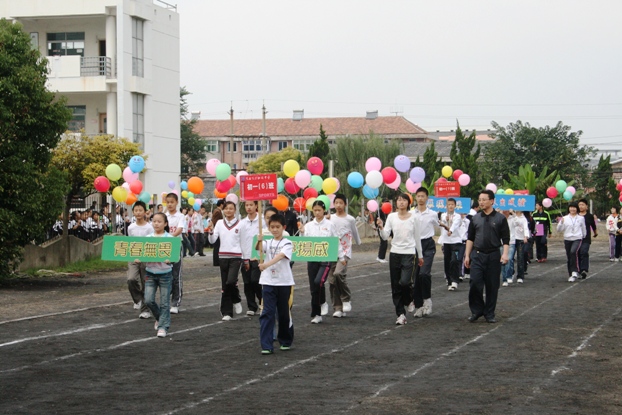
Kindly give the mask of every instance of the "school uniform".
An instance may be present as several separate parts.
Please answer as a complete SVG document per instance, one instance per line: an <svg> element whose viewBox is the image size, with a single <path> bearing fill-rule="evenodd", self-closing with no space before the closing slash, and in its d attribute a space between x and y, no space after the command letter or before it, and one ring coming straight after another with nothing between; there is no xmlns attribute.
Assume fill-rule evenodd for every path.
<svg viewBox="0 0 622 415"><path fill-rule="evenodd" d="M413 294L413 300L416 309L424 307L422 311L424 316L431 313L431 273L434 258L436 251L436 245L433 239L435 232L435 228L438 228L438 213L428 208L422 212L415 207L413 213L418 222L420 232L422 251L418 252L418 257L423 258L424 262L422 267L416 266Z"/></svg>
<svg viewBox="0 0 622 415"><path fill-rule="evenodd" d="M361 242L358 232L355 219L350 215L346 215L341 217L334 213L329 221L333 223L337 235L340 239L339 252L339 261L334 264L328 278L330 295L333 307L335 311L343 311L343 303L349 303L351 300L351 292L346 281L347 267L347 263L352 257L352 250L353 242L360 246Z"/></svg>
<svg viewBox="0 0 622 415"><path fill-rule="evenodd" d="M259 216L257 213L252 221L248 216L241 220L242 236L241 240L242 246L242 257L244 265L241 270L244 284L244 292L247 302L248 311L255 313L259 310L259 305L262 299L262 288L259 282L261 273L259 269L259 263L257 259L251 259L252 247L253 238L259 234ZM244 269L246 265L250 266L248 270Z"/></svg>
<svg viewBox="0 0 622 415"><path fill-rule="evenodd" d="M461 263L460 250L462 246L462 238L460 233L460 229L462 222L460 215L456 213L450 214L446 212L441 214L441 222L449 227L449 231L442 227L440 236L438 241L443 247L444 270L447 283L449 287L455 288L460 281L460 271Z"/></svg>
<svg viewBox="0 0 622 415"><path fill-rule="evenodd" d="M324 285L328 277L332 263L330 262L307 262L307 269L311 294L311 317L321 316L321 305L326 302L325 288ZM328 219L324 218L319 222L315 219L305 225L304 232L304 237L333 237L337 236L334 226Z"/></svg>
<svg viewBox="0 0 622 415"><path fill-rule="evenodd" d="M578 256L582 241L586 234L586 229L584 217L577 214L573 216L569 214L563 217L563 221L559 221L557 225L558 232L563 232L564 236L564 242L567 258L567 268L570 279L568 281L573 282L578 276L579 268L579 260Z"/></svg>
<svg viewBox="0 0 622 415"><path fill-rule="evenodd" d="M240 303L241 299L238 287L238 276L242 262L241 236L242 230L239 218L234 218L230 221L224 218L217 223L209 237L210 242L213 243L220 238L220 248L219 257L221 276L221 284L222 292L220 309L222 316L228 315L233 318L233 310L234 304Z"/></svg>
<svg viewBox="0 0 622 415"><path fill-rule="evenodd" d="M171 294L172 295L171 306L178 308L181 304L183 296L183 257L180 250L180 258L178 262L172 263L172 277L173 275ZM167 211L166 214L169 226L169 233L174 234L178 228L182 228L182 232L178 237L183 240L182 236L185 229L185 217L181 212L177 211L173 214L172 214Z"/></svg>
<svg viewBox="0 0 622 415"><path fill-rule="evenodd" d="M143 263L128 262L127 283L129 291L133 301L135 304L142 303L140 310L141 313L149 310L144 300L144 290L145 284L146 264ZM142 237L148 236L154 233L154 230L151 224L148 222L141 226L135 223L131 224L128 229L128 235Z"/></svg>

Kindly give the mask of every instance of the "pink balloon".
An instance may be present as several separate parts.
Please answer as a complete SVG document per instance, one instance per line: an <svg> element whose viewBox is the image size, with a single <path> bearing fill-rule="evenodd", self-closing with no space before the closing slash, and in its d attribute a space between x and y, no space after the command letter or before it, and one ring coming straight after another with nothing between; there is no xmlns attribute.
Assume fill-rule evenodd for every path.
<svg viewBox="0 0 622 415"><path fill-rule="evenodd" d="M324 165L321 159L317 157L311 157L307 162L307 169L314 175L321 175L324 169Z"/></svg>
<svg viewBox="0 0 622 415"><path fill-rule="evenodd" d="M245 171L239 171L236 176L236 180L239 186L240 182L240 178L243 176L248 175L249 174Z"/></svg>
<svg viewBox="0 0 622 415"><path fill-rule="evenodd" d="M217 159L211 159L207 161L206 165L206 169L209 174L213 176L217 175L216 174L216 168L221 162Z"/></svg>
<svg viewBox="0 0 622 415"><path fill-rule="evenodd" d="M378 210L378 204L376 200L369 200L367 203L367 207L370 212L374 212Z"/></svg>
<svg viewBox="0 0 622 415"><path fill-rule="evenodd" d="M548 208L552 206L552 200L548 198L544 198L546 199L543 199L542 204L544 207Z"/></svg>
<svg viewBox="0 0 622 415"><path fill-rule="evenodd" d="M121 186L129 192L131 191L130 188L130 186L128 182L126 182L122 184L123 185Z"/></svg>
<svg viewBox="0 0 622 415"><path fill-rule="evenodd" d="M487 183L486 189L489 190L494 191L492 192L496 194L497 190L497 186L493 183L489 183L488 185Z"/></svg>
<svg viewBox="0 0 622 415"><path fill-rule="evenodd" d="M470 182L470 177L468 174L464 173L459 176L458 181L461 186L467 186Z"/></svg>
<svg viewBox="0 0 622 415"><path fill-rule="evenodd" d="M568 191L574 196L576 192L576 189L572 186L568 186L566 189L566 191Z"/></svg>
<svg viewBox="0 0 622 415"><path fill-rule="evenodd" d="M388 186L388 187L394 190L398 189L401 183L401 178L398 174L394 182L386 185Z"/></svg>
<svg viewBox="0 0 622 415"><path fill-rule="evenodd" d="M406 187L409 192L414 193L421 187L421 183L415 183L409 178L406 182Z"/></svg>
<svg viewBox="0 0 622 415"><path fill-rule="evenodd" d="M135 173L128 167L126 167L123 172L122 176L125 182L127 183L131 183L139 179L139 173Z"/></svg>
<svg viewBox="0 0 622 415"><path fill-rule="evenodd" d="M302 189L306 188L309 184L311 181L311 172L307 170L300 170L295 174L294 178L296 185Z"/></svg>
<svg viewBox="0 0 622 415"><path fill-rule="evenodd" d="M328 196L328 197L330 201L330 208L333 209L334 207L334 202L336 194L334 193L329 195Z"/></svg>
<svg viewBox="0 0 622 415"><path fill-rule="evenodd" d="M337 188L335 192L339 191L340 187L340 183L339 179L338 179L335 177L332 178L335 180L337 184Z"/></svg>
<svg viewBox="0 0 622 415"><path fill-rule="evenodd" d="M365 166L367 172L376 171L380 171L382 166L382 165L381 161L377 158L375 157L371 157L366 161Z"/></svg>
<svg viewBox="0 0 622 415"><path fill-rule="evenodd" d="M226 201L230 201L236 204L238 203L239 199L237 195L235 194L228 194L225 199Z"/></svg>

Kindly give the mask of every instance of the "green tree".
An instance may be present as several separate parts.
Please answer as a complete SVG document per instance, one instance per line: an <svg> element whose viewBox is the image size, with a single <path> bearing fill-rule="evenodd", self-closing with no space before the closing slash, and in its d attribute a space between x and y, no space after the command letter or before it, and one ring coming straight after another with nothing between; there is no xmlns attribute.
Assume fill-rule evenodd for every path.
<svg viewBox="0 0 622 415"><path fill-rule="evenodd" d="M320 158L326 167L325 174L326 178L330 149L327 137L322 125L320 125L320 139L314 142L310 147L307 156L307 160L312 157L316 157Z"/></svg>
<svg viewBox="0 0 622 415"><path fill-rule="evenodd" d="M188 106L186 96L191 93L184 87L180 87L180 114L181 118L180 127L180 143L181 165L181 173L190 176L199 174L202 169L203 164L205 160L206 148L205 142L201 136L195 132L194 128L197 121L188 117Z"/></svg>
<svg viewBox="0 0 622 415"><path fill-rule="evenodd" d="M582 186L587 178L587 162L594 153L593 147L580 145L581 131L571 132L571 127L564 125L560 122L554 127L547 126L540 128L533 127L528 123L523 124L520 120L515 123L510 123L507 127L503 127L495 122L491 123L496 130L494 134L495 142L485 148L482 168L493 181L498 183L509 179L509 175L517 172L520 166L527 164L531 165L535 174L539 175L543 171L544 167L548 167L550 171L556 170L562 179L569 181L574 179Z"/></svg>
<svg viewBox="0 0 622 415"><path fill-rule="evenodd" d="M432 141L423 154L423 161L421 162L418 156L415 162L415 166L418 166L424 169L426 176L421 185L428 190L429 194L434 194L434 183L437 181L441 174L440 172L445 163L442 162L440 157L435 149L435 145Z"/></svg>
<svg viewBox="0 0 622 415"><path fill-rule="evenodd" d="M63 197L66 190L66 183L61 172L50 166L51 150L55 147L71 116L70 112L65 106L65 101L46 89L48 69L47 60L31 47L30 37L22 30L21 24L0 19L0 163L2 170L0 177L0 224L0 277L11 273L22 255L22 247L28 243L39 238L51 226L62 209Z"/></svg>
<svg viewBox="0 0 622 415"><path fill-rule="evenodd" d="M267 154L258 158L256 161L249 163L247 170L250 173L278 173L284 180L286 177L282 171L282 164L291 159L296 161L301 165L301 169L304 168L303 163L303 156L300 151L291 147L289 147L279 152Z"/></svg>
<svg viewBox="0 0 622 415"><path fill-rule="evenodd" d="M450 153L451 165L454 170L460 170L469 175L471 179L469 185L461 188L461 196L475 198L480 190L485 186L485 181L479 168L479 159L481 148L477 143L475 130L473 130L469 136L465 137L458 123L455 138Z"/></svg>
<svg viewBox="0 0 622 415"><path fill-rule="evenodd" d="M601 154L597 167L591 172L589 183L593 191L590 196L594 202L594 213L600 216L608 214L612 206L618 206L618 200L617 200L619 193L616 188L616 183L613 177L613 170L611 164L610 155L605 157Z"/></svg>
<svg viewBox="0 0 622 415"><path fill-rule="evenodd" d="M545 166L540 174L538 175L534 172L530 165L527 164L519 167L518 173L509 175L509 179L505 181L503 187L515 190L528 190L530 195L535 195L537 200L541 200L546 197L546 189L551 186L554 186L555 184L560 178L559 174L555 171L549 172L548 167Z"/></svg>

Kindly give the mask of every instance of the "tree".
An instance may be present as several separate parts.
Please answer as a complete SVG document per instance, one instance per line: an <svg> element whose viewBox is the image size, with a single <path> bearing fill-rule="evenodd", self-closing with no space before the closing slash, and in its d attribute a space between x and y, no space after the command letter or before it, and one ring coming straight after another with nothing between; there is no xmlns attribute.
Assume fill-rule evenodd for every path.
<svg viewBox="0 0 622 415"><path fill-rule="evenodd" d="M605 158L602 154L597 166L591 173L589 182L594 191L590 195L594 203L594 213L600 216L608 214L611 207L614 206L618 206L618 200L617 200L619 193L616 188L616 183L613 177L613 170L611 164L610 155Z"/></svg>
<svg viewBox="0 0 622 415"><path fill-rule="evenodd" d="M202 166L205 159L206 149L206 145L204 140L199 134L195 132L194 128L197 121L188 117L188 105L185 97L190 94L185 87L180 87L180 113L181 117L180 128L180 142L181 164L181 172L189 176L196 175L202 170Z"/></svg>
<svg viewBox="0 0 622 415"><path fill-rule="evenodd" d="M509 180L505 181L503 187L515 190L528 190L530 195L535 195L537 200L541 200L546 197L546 189L551 186L554 186L555 184L560 178L559 174L555 171L549 172L548 167L545 166L540 174L538 175L533 171L530 165L527 164L519 167L518 173L514 174L509 174Z"/></svg>
<svg viewBox="0 0 622 415"><path fill-rule="evenodd" d="M495 122L491 123L497 131L493 135L496 141L486 147L483 162L483 169L493 181L498 182L509 179L509 175L518 171L519 167L526 164L531 165L535 174L539 175L545 167L558 172L561 178L567 181L574 179L583 185L587 177L587 161L595 153L592 147L580 145L581 131L571 132L571 127L564 125L560 122L554 127L547 126L542 128L531 127L529 123L523 124L520 120L515 123L510 123L507 127L503 127Z"/></svg>
<svg viewBox="0 0 622 415"><path fill-rule="evenodd" d="M444 164L436 151L434 142L432 142L426 149L423 156L423 162L420 161L418 156L416 160L415 165L423 168L426 174L425 180L421 183L422 187L426 188L430 194L434 194L434 184L440 176L440 172Z"/></svg>
<svg viewBox="0 0 622 415"><path fill-rule="evenodd" d="M61 172L50 167L51 151L56 145L72 114L65 106L65 101L46 89L48 69L47 60L31 47L30 37L22 29L21 24L0 19L0 163L2 170L0 177L0 224L0 276L8 276L21 258L23 246L41 236L51 226L62 209L63 195L66 190L66 183Z"/></svg>
<svg viewBox="0 0 622 415"><path fill-rule="evenodd" d="M247 170L250 173L278 173L283 178L287 178L282 171L282 164L291 159L297 161L303 169L303 156L300 151L291 147L289 147L277 153L272 153L262 156L253 162L249 163Z"/></svg>
<svg viewBox="0 0 622 415"><path fill-rule="evenodd" d="M327 136L324 130L322 125L320 125L320 139L314 142L310 147L307 156L307 160L312 157L317 157L321 159L325 166L328 166L329 157L330 149L328 142Z"/></svg>
<svg viewBox="0 0 622 415"><path fill-rule="evenodd" d="M474 152L473 150L477 142L476 137L476 130L472 131L470 135L466 138L458 123L454 142L450 151L451 165L454 170L459 170L469 175L471 179L469 185L461 187L461 196L474 198L486 183L479 169L479 159L481 148L479 143Z"/></svg>

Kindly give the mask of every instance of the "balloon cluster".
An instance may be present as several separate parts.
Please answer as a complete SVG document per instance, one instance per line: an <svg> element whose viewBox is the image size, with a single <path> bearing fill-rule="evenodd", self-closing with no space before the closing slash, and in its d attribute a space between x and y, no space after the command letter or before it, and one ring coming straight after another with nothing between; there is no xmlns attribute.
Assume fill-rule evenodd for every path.
<svg viewBox="0 0 622 415"><path fill-rule="evenodd" d="M469 185L471 180L470 176L459 169L454 170L449 166L444 166L441 170L442 177L437 180L437 182L447 182L449 178L452 178L459 183L460 186L465 186Z"/></svg>
<svg viewBox="0 0 622 415"><path fill-rule="evenodd" d="M100 192L108 192L111 186L111 182L118 182L122 177L125 182L121 185L115 186L112 191L112 197L116 202L131 205L139 200L147 204L150 202L152 195L143 190L143 183L138 178L145 166L145 161L143 157L137 155L130 158L128 165L123 171L118 164L111 164L106 167L104 176L99 176L95 179L93 184L95 189Z"/></svg>
<svg viewBox="0 0 622 415"><path fill-rule="evenodd" d="M564 200L569 201L572 199L576 192L576 189L572 186L568 186L567 182L563 180L558 180L554 186L547 188L546 192L547 198L543 199L542 203L544 207L548 208L552 206L553 201L556 197L561 196Z"/></svg>
<svg viewBox="0 0 622 415"><path fill-rule="evenodd" d="M618 190L620 192L618 200L619 200L621 205L622 205L622 179L620 179L616 186L616 190Z"/></svg>
<svg viewBox="0 0 622 415"><path fill-rule="evenodd" d="M283 165L283 172L287 178L285 181L281 178L277 178L277 189L279 193L284 191L292 195L296 195L299 191L303 191L302 197L295 198L293 204L295 210L300 213L306 209L311 210L313 203L317 200L323 201L326 208L333 207L333 203L335 194L340 188L340 183L337 178L331 177L324 179L320 176L324 169L324 164L320 158L316 157L311 157L307 162L306 169L301 169L298 162L292 159L286 161ZM274 207L282 211L286 210L289 205L289 201L286 195L280 194L277 198L271 202ZM325 193L320 196L320 192Z"/></svg>
<svg viewBox="0 0 622 415"><path fill-rule="evenodd" d="M511 195L516 194L514 190L510 188L505 189L499 188L493 183L489 183L485 186L486 190L491 190L493 193L503 195L503 194L507 195Z"/></svg>

